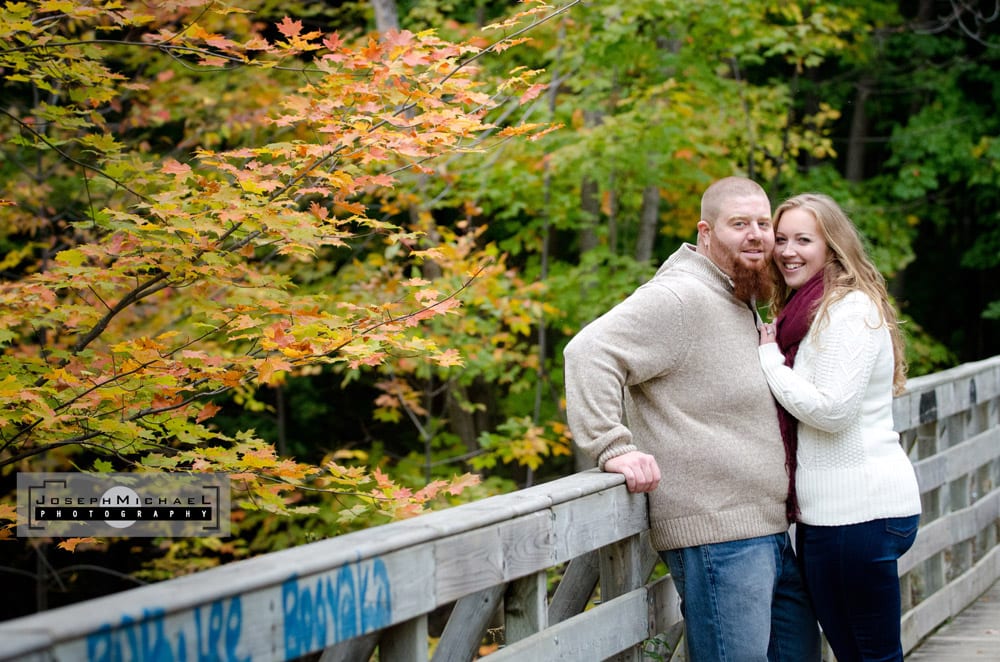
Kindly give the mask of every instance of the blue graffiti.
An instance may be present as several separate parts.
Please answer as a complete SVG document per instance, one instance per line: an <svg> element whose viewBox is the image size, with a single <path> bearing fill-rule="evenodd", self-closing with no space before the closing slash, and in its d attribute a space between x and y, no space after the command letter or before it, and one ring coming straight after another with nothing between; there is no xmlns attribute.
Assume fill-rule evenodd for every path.
<svg viewBox="0 0 1000 662"><path fill-rule="evenodd" d="M87 659L91 662L119 662L123 660L133 660L145 662L188 662L187 636L182 625L169 634L163 609L145 609L141 618L123 617L118 625L106 624L87 637ZM249 662L250 656L241 656L237 650L241 640L243 615L240 595L230 599L215 601L208 605L194 609L193 632L195 647L193 662Z"/></svg>
<svg viewBox="0 0 1000 662"><path fill-rule="evenodd" d="M391 623L391 587L385 564L380 558L369 562L349 564L327 574L300 582L295 576L282 584L282 599L286 659L291 659L347 639L385 627Z"/></svg>

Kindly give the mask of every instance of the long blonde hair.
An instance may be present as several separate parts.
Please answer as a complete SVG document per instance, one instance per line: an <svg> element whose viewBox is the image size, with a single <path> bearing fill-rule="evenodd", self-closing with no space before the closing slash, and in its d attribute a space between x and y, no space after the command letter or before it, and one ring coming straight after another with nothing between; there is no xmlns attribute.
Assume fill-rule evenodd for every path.
<svg viewBox="0 0 1000 662"><path fill-rule="evenodd" d="M868 256L856 227L835 201L827 195L815 193L804 193L786 200L774 212L773 226L777 232L782 215L790 209L801 209L810 213L816 220L818 228L829 249L828 261L824 267L824 294L813 314L813 320L825 323L829 306L853 290L860 290L869 296L878 306L881 320L890 331L894 358L893 393L899 395L905 388L907 366L905 356L905 344L895 309L889 298L885 280ZM778 270L775 258L770 267L776 285L770 302L772 316L777 317L792 293Z"/></svg>

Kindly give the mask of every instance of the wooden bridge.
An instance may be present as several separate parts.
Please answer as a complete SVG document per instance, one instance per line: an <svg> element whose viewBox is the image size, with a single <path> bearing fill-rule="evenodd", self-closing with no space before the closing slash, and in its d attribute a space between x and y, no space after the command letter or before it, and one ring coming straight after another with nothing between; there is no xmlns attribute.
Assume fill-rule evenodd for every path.
<svg viewBox="0 0 1000 662"><path fill-rule="evenodd" d="M379 662L503 660L683 660L682 622L674 586L648 545L646 497L627 493L620 476L589 471L513 493L223 566L211 570L0 624L0 660L136 661L195 660L278 660L365 661L377 652ZM1000 576L1000 356L909 381L908 391L894 402L895 421L918 472L924 511L917 541L899 563L903 602L903 644L913 660L925 660L918 645L936 631L947 632L954 617L986 593Z"/></svg>

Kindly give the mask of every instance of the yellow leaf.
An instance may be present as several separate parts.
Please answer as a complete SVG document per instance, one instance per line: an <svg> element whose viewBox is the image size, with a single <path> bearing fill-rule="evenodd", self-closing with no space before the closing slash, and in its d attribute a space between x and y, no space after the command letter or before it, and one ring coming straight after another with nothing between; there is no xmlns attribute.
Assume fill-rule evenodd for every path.
<svg viewBox="0 0 1000 662"><path fill-rule="evenodd" d="M86 260L86 256L80 249L69 249L61 251L56 254L56 260L67 265L77 267L81 266Z"/></svg>
<svg viewBox="0 0 1000 662"><path fill-rule="evenodd" d="M284 372L291 370L292 364L277 356L270 356L258 364L258 383L274 386L280 385L284 380Z"/></svg>

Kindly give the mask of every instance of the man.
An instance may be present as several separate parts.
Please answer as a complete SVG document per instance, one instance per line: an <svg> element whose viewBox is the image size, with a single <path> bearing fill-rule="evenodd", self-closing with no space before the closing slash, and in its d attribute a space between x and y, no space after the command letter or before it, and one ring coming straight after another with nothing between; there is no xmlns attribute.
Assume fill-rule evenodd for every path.
<svg viewBox="0 0 1000 662"><path fill-rule="evenodd" d="M568 418L576 443L604 471L622 473L631 492L649 492L651 541L673 574L685 619L689 662L744 661L812 662L820 659L820 636L793 557L786 516L787 473L775 406L757 356L758 336L753 297L764 298L769 282L766 269L774 244L769 198L759 185L745 178L729 177L712 184L703 194L696 247L685 243L661 266L656 275L617 306L581 330L565 349Z"/></svg>

